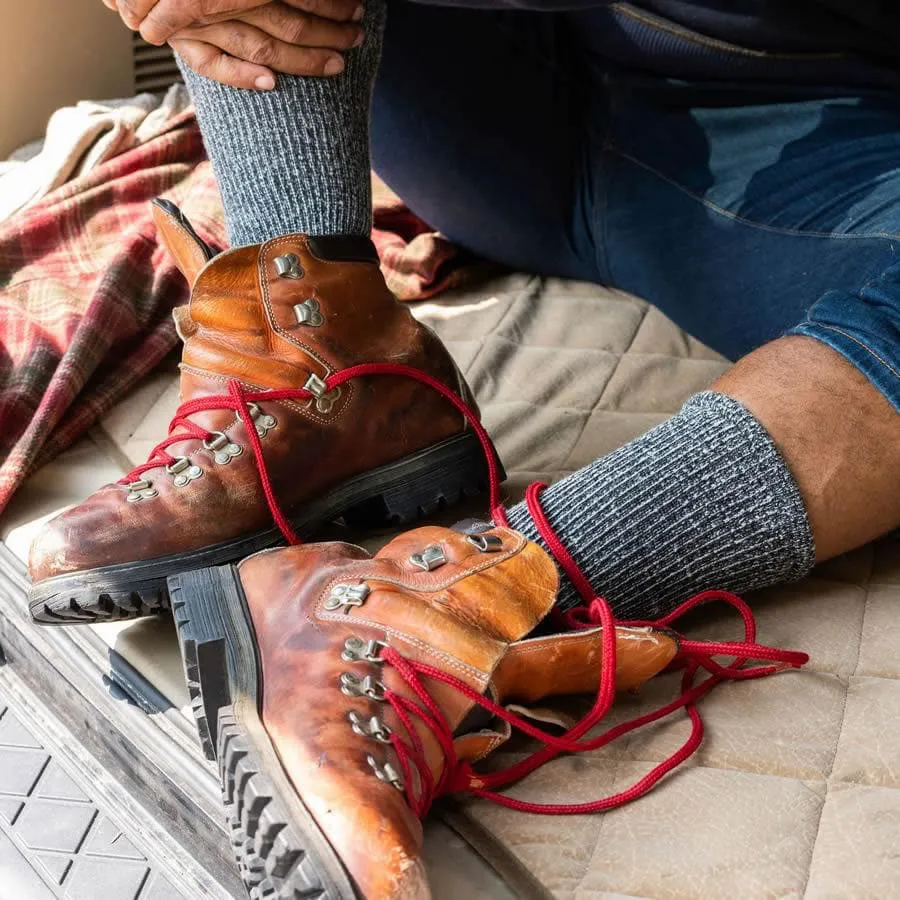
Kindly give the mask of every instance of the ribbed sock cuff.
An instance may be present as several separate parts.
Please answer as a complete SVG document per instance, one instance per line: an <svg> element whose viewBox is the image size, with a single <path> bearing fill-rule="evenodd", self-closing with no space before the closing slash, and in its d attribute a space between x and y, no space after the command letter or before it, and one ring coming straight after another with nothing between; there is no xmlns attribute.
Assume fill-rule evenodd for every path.
<svg viewBox="0 0 900 900"><path fill-rule="evenodd" d="M336 77L278 76L274 91L243 90L224 85L195 73L179 58L178 63L192 99L224 204L231 245L253 244L294 232L318 235L347 234L369 235L372 225L369 126L372 89L380 56L385 18L385 0L367 0L362 24L367 35L362 45L345 53L346 70Z"/></svg>
<svg viewBox="0 0 900 900"><path fill-rule="evenodd" d="M624 619L656 619L696 592L713 588L743 592L804 577L815 563L814 546L805 508L794 478L762 424L736 400L714 391L693 395L677 415L642 436L550 487L540 499L554 529L598 593L609 599L617 616ZM543 545L524 502L509 510L511 526ZM571 582L562 575L558 604L564 610L581 602Z"/></svg>

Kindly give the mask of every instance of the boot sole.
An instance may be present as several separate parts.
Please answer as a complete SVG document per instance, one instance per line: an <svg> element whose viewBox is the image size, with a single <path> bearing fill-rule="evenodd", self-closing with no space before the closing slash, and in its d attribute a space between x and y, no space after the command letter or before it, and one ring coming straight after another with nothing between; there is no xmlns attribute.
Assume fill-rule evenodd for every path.
<svg viewBox="0 0 900 900"><path fill-rule="evenodd" d="M203 749L209 759L218 761L224 804L236 861L251 900L362 900L336 853L292 785L263 726L259 713L260 671L253 628L235 567L228 565L171 576L168 586L194 712Z"/></svg>
<svg viewBox="0 0 900 900"><path fill-rule="evenodd" d="M304 506L301 514L291 518L291 524L302 539L311 536L321 525L341 517L354 527L405 526L487 489L487 473L482 446L473 432L465 432L402 459L349 479ZM55 576L33 585L29 592L29 610L35 623L43 625L85 624L130 619L161 612L171 605L165 579L179 572L237 561L255 552L283 543L282 534L275 527L183 554L119 564Z"/></svg>

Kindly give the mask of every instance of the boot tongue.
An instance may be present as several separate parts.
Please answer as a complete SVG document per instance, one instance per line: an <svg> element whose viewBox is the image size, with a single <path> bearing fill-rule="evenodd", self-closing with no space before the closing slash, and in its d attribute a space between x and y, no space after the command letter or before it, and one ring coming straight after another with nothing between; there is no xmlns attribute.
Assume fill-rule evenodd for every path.
<svg viewBox="0 0 900 900"><path fill-rule="evenodd" d="M201 270L214 255L213 251L196 233L190 223L178 207L170 201L156 198L153 202L153 217L163 244L173 257L178 267L192 287Z"/></svg>

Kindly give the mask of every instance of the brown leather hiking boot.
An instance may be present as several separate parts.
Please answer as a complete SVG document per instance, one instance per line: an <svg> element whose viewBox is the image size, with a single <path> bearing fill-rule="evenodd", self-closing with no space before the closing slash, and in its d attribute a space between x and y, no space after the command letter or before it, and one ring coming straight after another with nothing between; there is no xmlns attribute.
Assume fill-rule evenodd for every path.
<svg viewBox="0 0 900 900"><path fill-rule="evenodd" d="M132 618L167 607L166 577L182 570L228 563L340 517L362 525L409 522L484 486L485 462L479 439L457 408L431 386L397 371L405 366L471 403L463 378L438 338L390 294L382 277L373 245L366 238L287 236L260 245L233 249L214 258L173 204L157 200L155 215L162 237L192 286L190 305L175 311L183 346L180 407L166 437L143 466L49 522L32 543L30 609L37 623L58 624ZM371 363L362 375L355 367Z"/></svg>
<svg viewBox="0 0 900 900"><path fill-rule="evenodd" d="M476 790L483 783L470 767L508 739L510 727L476 702L530 704L552 695L597 691L603 648L603 629L528 638L555 602L559 575L544 550L510 529L477 525L468 534L437 527L419 528L394 540L373 557L358 547L337 543L312 544L259 553L234 566L211 568L172 577L170 589L198 724L207 754L218 760L235 853L252 899L314 897L332 900L409 900L430 896L422 858L420 818L434 797L455 789ZM679 646L673 635L643 626L615 629L614 677L619 688L636 688L671 662Z"/></svg>

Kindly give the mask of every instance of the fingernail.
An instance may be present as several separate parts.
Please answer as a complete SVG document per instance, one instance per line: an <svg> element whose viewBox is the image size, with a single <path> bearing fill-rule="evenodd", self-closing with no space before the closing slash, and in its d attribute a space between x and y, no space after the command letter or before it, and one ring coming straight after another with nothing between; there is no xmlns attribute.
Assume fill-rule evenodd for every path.
<svg viewBox="0 0 900 900"><path fill-rule="evenodd" d="M325 65L324 70L324 75L335 75L343 71L345 64L343 58L340 56L332 56Z"/></svg>
<svg viewBox="0 0 900 900"><path fill-rule="evenodd" d="M364 16L364 8L361 4L355 10L352 16L352 21L357 22L362 20Z"/></svg>
<svg viewBox="0 0 900 900"><path fill-rule="evenodd" d="M356 48L360 46L363 42L365 38L365 31L360 31L360 32L352 44L352 48Z"/></svg>
<svg viewBox="0 0 900 900"><path fill-rule="evenodd" d="M275 79L270 73L265 75L261 75L255 79L255 88L262 90L272 90L275 86Z"/></svg>

